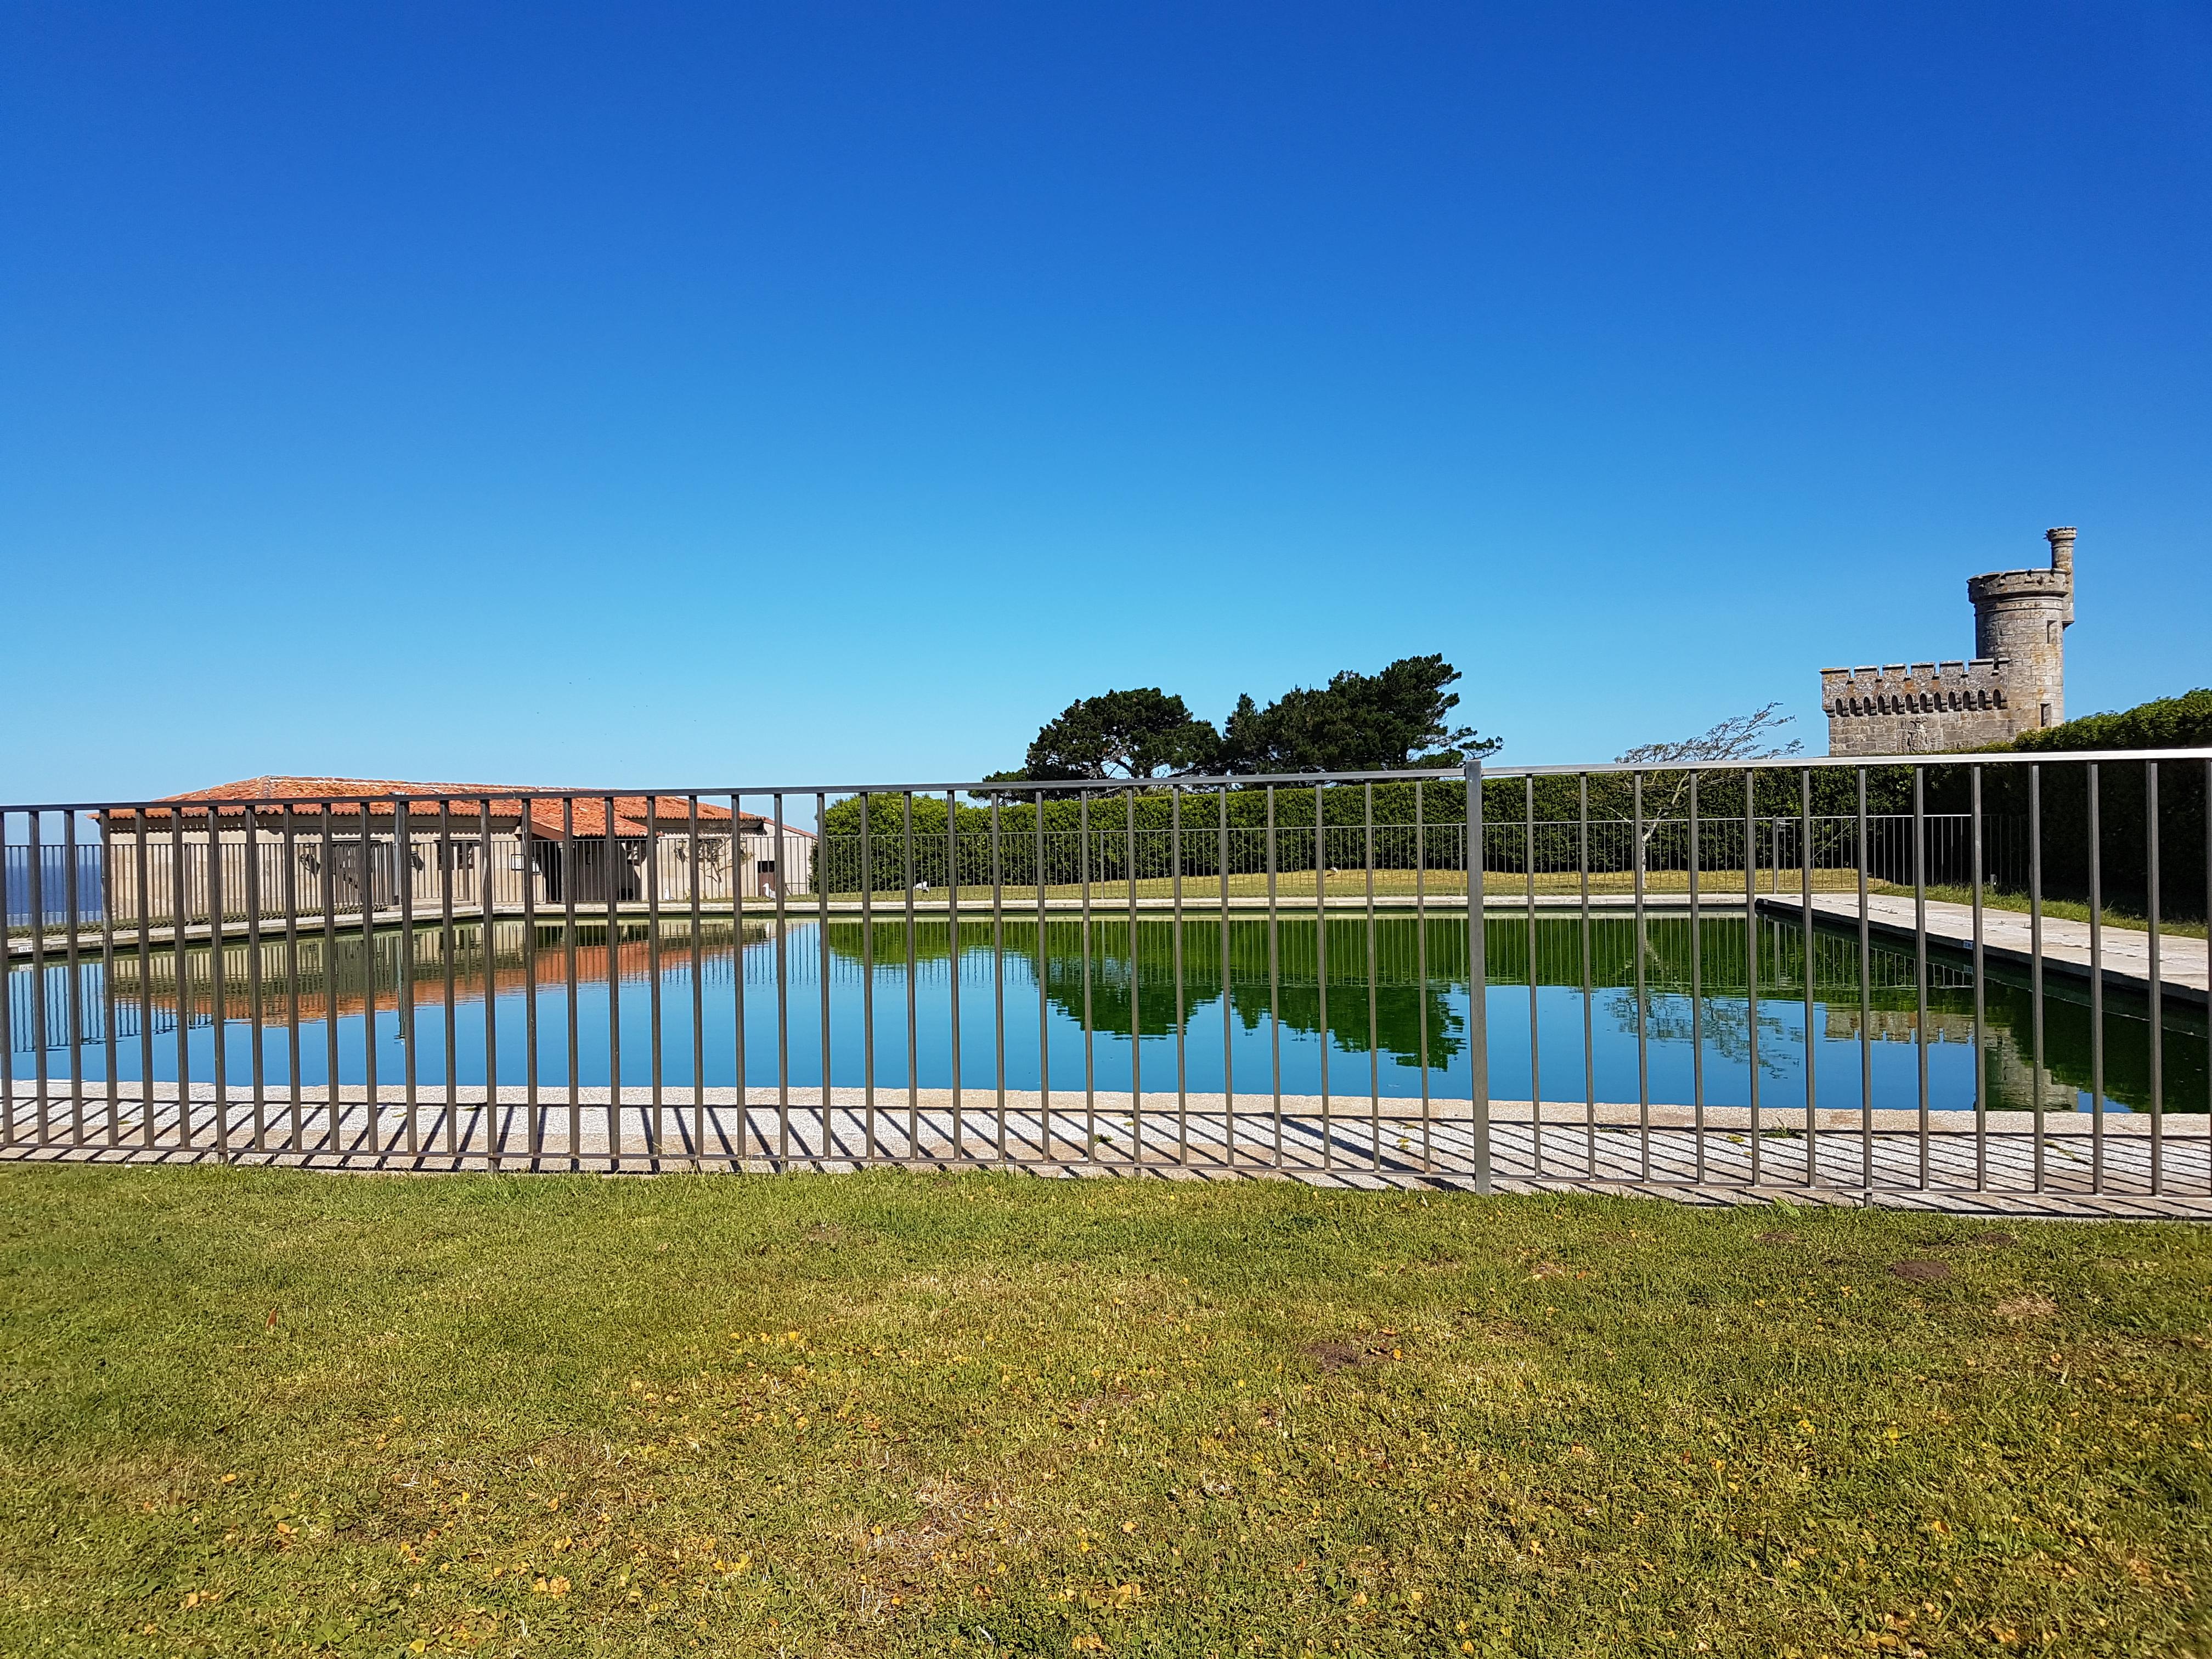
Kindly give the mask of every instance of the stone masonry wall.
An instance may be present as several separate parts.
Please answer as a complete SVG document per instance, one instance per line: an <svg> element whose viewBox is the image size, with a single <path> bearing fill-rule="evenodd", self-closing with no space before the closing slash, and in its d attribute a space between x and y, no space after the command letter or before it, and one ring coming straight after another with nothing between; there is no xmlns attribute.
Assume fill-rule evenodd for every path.
<svg viewBox="0 0 2212 1659"><path fill-rule="evenodd" d="M1958 750L2002 744L2026 731L2063 720L2063 633L2073 622L2073 529L2057 527L2045 533L2051 548L2051 568L1989 574L1972 578L1967 591L1975 611L1977 656L1973 659L1822 670L1822 707L1829 720L1829 753L1839 756L1886 756Z"/></svg>

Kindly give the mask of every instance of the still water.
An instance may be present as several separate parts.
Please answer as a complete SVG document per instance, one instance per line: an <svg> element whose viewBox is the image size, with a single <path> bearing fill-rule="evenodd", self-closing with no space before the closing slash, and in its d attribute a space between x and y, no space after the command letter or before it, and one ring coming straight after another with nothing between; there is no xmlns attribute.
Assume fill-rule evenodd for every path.
<svg viewBox="0 0 2212 1659"><path fill-rule="evenodd" d="M1078 919L962 924L957 951L945 922L831 923L774 934L765 924L709 920L698 935L580 925L572 945L558 927L495 922L489 962L479 924L388 931L338 938L328 955L320 935L193 950L85 962L9 971L6 1063L12 1078L215 1079L247 1084L258 1057L264 1082L404 1084L526 1082L533 1040L540 1087L647 1084L729 1085L819 1085L826 1065L833 1084L859 1085L872 1058L878 1087L932 1086L968 1087L1037 1087L1127 1089L1133 1067L1149 1091L1309 1094L1466 1097L1468 1088L1467 937L1463 918L1331 918L1323 930L1310 915L1279 922L1272 957L1265 919L1196 920L1098 918L1085 941ZM1494 1097L1561 1102L1637 1100L1641 1072L1656 1102L1691 1103L1699 1065L1709 1103L1745 1104L1755 1066L1765 1104L1802 1104L1808 1057L1824 1109L1860 1105L1862 1032L1869 1037L1875 1107L1913 1108L1920 1093L1911 952L1876 943L1863 1012L1856 935L1815 933L1808 1024L1804 939L1796 922L1711 918L1650 917L1641 948L1631 918L1566 918L1487 919L1489 1073ZM1971 1110L1975 1097L1972 972L1966 957L1931 957L1926 1060L1930 1104ZM1984 988L1984 1052L1990 1106L2025 1109L2035 1092L2031 1000L2025 970L1992 969ZM2054 976L2045 983L2043 1091L2047 1108L2086 1107L2092 1075L2087 986ZM2104 1084L2115 1106L2148 1108L2150 1043L2145 1000L2106 997ZM2163 1018L2166 1110L2205 1111L2209 1076L2204 1013L2168 1006ZM1759 969L1754 1017L1745 961L1753 941Z"/></svg>

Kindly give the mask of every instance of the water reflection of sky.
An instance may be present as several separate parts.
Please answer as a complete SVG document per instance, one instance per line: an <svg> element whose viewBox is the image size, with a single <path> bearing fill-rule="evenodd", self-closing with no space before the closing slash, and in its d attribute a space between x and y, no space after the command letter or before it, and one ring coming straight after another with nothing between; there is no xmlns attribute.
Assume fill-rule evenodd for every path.
<svg viewBox="0 0 2212 1659"><path fill-rule="evenodd" d="M1333 919L1323 938L1310 917L1279 921L1271 963L1265 921L1234 919L1225 944L1217 921L1186 921L1180 949L1170 920L1107 917L1091 928L1087 998L1080 923L1022 921L1006 921L1000 953L988 921L963 927L957 973L958 1077L967 1088L1036 1089L1047 1069L1054 1090L1127 1089L1134 1066L1146 1089L1310 1094L1397 1097L1468 1094L1464 918L1376 920ZM502 1085L526 1081L533 1012L540 1086L585 1085L605 1085L618 1064L626 1085L652 1081L656 984L662 1081L729 1085L742 1069L752 1085L818 1085L823 1073L822 937L811 923L777 940L750 928L739 977L727 922L711 926L698 944L672 939L655 955L642 927L624 930L610 961L604 929L580 928L574 957L555 927L531 940L520 922L499 925L489 970L475 927L457 929L449 1022L442 942L434 928L361 939L340 939L326 976L319 937L303 938L296 973L275 942L261 954L263 1076L315 1085L337 1078L402 1086L411 1059L419 1085L484 1082L490 1054ZM1540 918L1533 945L1524 920L1492 916L1486 934L1491 1092L1501 1100L1529 1097L1534 1053L1545 1100L1692 1102L1702 1051L1703 1096L1711 1104L1744 1104L1753 1070L1742 918L1703 920L1694 959L1701 993L1693 1018L1687 919L1653 917L1640 950L1631 921L1594 921L1587 949L1574 918ZM1760 922L1757 1053L1760 1099L1770 1105L1802 1104L1808 1051L1824 1109L1860 1104L1863 1028L1876 1107L1912 1108L1920 1089L1911 952L1876 945L1863 1016L1855 936L1816 935L1808 1042L1802 937L1794 923ZM900 926L839 923L829 929L828 1050L830 1080L857 1086L867 1070L870 1021L878 1086L902 1091L908 1077L907 937ZM133 957L115 973L115 1073L139 1077L213 1079L216 1058L213 959L205 949L186 952L184 997L169 955L155 953L143 986ZM1975 1090L1971 966L1946 955L1930 972L1928 1095L1935 1109L1970 1109ZM945 925L915 929L911 1052L921 1085L941 1088L953 1079L955 982ZM2032 1006L2024 975L1993 971L1984 992L1990 1105L2030 1104ZM2091 1070L2086 987L2053 978L2045 999L2045 1100L2055 1108L2083 1103ZM2105 1064L2107 1095L2119 1104L2148 1105L2149 1041L2142 999L2107 997ZM2202 1011L2169 1008L2162 1024L2168 1110L2205 1109L2206 1043ZM222 1064L234 1083L252 1075L252 962L242 943L223 953ZM89 1079L107 1071L106 985L96 959L80 969L76 1014L87 1039L73 1057ZM27 1080L39 1066L32 974L20 966L8 980L11 1073ZM56 965L45 976L48 1074L70 1073L69 976ZM1636 969L1645 982L1639 1045Z"/></svg>

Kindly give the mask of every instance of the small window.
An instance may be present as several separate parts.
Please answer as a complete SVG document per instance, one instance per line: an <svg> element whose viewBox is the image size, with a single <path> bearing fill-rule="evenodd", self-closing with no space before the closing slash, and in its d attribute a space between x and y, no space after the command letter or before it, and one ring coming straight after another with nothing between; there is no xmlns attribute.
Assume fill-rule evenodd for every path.
<svg viewBox="0 0 2212 1659"><path fill-rule="evenodd" d="M2040 718L2039 722L2042 726L2048 727L2052 725L2052 705L2045 702L2040 708Z"/></svg>
<svg viewBox="0 0 2212 1659"><path fill-rule="evenodd" d="M776 861L773 860L763 860L757 862L757 873L763 876L775 874L776 871Z"/></svg>

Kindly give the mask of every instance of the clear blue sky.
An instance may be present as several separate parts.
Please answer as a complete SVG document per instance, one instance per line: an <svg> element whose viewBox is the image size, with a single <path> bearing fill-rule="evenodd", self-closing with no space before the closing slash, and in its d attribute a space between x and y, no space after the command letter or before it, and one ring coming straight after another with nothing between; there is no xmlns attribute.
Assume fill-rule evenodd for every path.
<svg viewBox="0 0 2212 1659"><path fill-rule="evenodd" d="M1157 683L1204 713L1407 653L1441 652L1464 669L1465 713L1525 761L1595 760L1780 697L1818 752L1817 668L1969 653L1968 574L2042 560L2046 525L2081 526L2069 702L2077 714L2212 682L2212 15L2203 4L1798 6L64 5L8 0L0 15L0 514L7 711L0 800L153 794L266 771L630 785L967 777L1017 762L1038 722L1078 695Z"/></svg>

